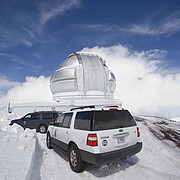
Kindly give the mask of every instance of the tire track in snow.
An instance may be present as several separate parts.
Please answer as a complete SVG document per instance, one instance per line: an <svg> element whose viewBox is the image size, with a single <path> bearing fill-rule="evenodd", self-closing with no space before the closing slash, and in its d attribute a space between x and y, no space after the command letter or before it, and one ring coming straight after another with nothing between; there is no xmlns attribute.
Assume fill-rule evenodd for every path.
<svg viewBox="0 0 180 180"><path fill-rule="evenodd" d="M43 150L40 145L39 142L38 138L36 136L36 144L34 153L32 159L31 165L29 169L28 176L27 174L26 180L41 180L41 167L43 159L42 160L43 154Z"/></svg>

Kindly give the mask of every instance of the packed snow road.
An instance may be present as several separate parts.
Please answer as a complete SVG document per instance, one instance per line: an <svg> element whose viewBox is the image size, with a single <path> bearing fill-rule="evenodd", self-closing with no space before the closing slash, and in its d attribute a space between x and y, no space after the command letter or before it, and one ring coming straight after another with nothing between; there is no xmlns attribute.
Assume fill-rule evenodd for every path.
<svg viewBox="0 0 180 180"><path fill-rule="evenodd" d="M149 129L150 125L145 124L142 122L137 122L141 130L141 136L143 143L143 149L140 153L135 156L130 157L118 163L108 164L102 166L98 166L87 164L83 173L77 174L72 171L69 166L67 158L64 154L59 155L52 150L47 149L45 140L46 136L42 134L38 134L37 137L38 138L36 151L35 154L35 159L31 174L31 179L41 179L46 180L63 179L67 180L72 179L89 179L87 180L103 178L104 179L139 179L160 179L164 180L175 179L180 179L180 149L172 142L166 143L167 141L164 142L155 137ZM150 121L150 122L155 123Z"/></svg>
<svg viewBox="0 0 180 180"><path fill-rule="evenodd" d="M142 117L138 119L138 125L140 128L143 145L142 151L136 155L128 158L118 163L109 164L98 166L87 164L86 165L84 172L78 174L73 172L70 168L67 158L64 154L59 155L53 150L49 150L46 146L46 135L37 133L33 130L23 130L20 126L14 125L12 127L8 125L10 120L7 116L4 115L0 117L0 160L1 164L0 173L0 180L17 180L21 179L32 180L55 180L60 179L64 180L77 179L87 180L102 179L114 179L112 180L121 179L126 180L131 179L170 180L180 180L180 150L179 145L180 139L180 123L169 122L165 122L161 119L146 117ZM171 133L166 136L162 133L167 130Z"/></svg>

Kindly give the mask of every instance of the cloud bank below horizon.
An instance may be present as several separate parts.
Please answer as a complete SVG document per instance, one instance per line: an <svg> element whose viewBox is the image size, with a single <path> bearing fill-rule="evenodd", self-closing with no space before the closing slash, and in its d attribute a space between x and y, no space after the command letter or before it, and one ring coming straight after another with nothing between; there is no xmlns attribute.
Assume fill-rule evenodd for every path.
<svg viewBox="0 0 180 180"><path fill-rule="evenodd" d="M116 85L115 97L121 100L123 104L123 107L128 109L134 114L163 115L161 116L167 117L168 113L174 114L174 116L180 116L180 114L178 110L180 106L180 73L169 73L164 75L164 65L162 59L164 59L167 53L166 51L157 49L153 50L139 52L130 50L128 47L123 46L119 44L114 46L106 47L98 47L86 48L82 49L82 52L86 52L96 54L100 56L106 60L106 64L115 75L117 87ZM52 95L49 88L49 77L39 76L41 77L26 77L26 81L20 84L14 85L14 87L9 90L6 95L0 98L0 105L5 104L6 106L8 102L17 103L24 103L42 101L52 101Z"/></svg>
<svg viewBox="0 0 180 180"><path fill-rule="evenodd" d="M7 105L8 102L10 102L13 104L22 103L26 103L42 101L52 101L52 95L49 86L49 77L40 76L38 77L26 77L25 82L16 85L7 92L6 96L1 97L0 100L0 105Z"/></svg>

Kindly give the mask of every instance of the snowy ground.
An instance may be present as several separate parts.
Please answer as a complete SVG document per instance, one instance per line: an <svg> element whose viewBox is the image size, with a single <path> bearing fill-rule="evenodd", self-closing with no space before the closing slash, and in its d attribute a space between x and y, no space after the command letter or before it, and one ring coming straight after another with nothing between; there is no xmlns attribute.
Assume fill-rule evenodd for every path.
<svg viewBox="0 0 180 180"><path fill-rule="evenodd" d="M31 162L33 158L34 153L36 144L36 134L35 130L28 130L30 129L25 130L21 127L17 125L9 126L9 121L7 116L0 116L0 161L1 165L0 170L0 180L5 180L7 179L11 180L15 179L19 180L21 179L25 179L28 173Z"/></svg>
<svg viewBox="0 0 180 180"><path fill-rule="evenodd" d="M149 117L138 117L137 122L141 131L141 136L143 143L143 148L141 152L118 163L108 164L102 166L98 166L87 164L84 172L77 174L70 169L66 156L62 154L61 156L52 150L47 149L45 142L45 134L36 133L35 130L30 130L26 129L25 131L20 127L18 125L8 126L10 119L20 116L15 114L10 116L5 114L0 116L0 160L1 164L0 173L0 180L19 180L23 179L40 180L53 180L60 179L64 180L75 179L91 180L98 179L116 179L120 180L133 179L138 179L174 180L180 180L180 123L167 121L161 118Z"/></svg>

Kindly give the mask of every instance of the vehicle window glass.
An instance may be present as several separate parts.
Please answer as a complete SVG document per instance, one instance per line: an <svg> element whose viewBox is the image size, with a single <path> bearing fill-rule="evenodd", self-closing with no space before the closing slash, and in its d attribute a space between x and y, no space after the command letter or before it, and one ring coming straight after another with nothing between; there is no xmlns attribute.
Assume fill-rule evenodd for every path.
<svg viewBox="0 0 180 180"><path fill-rule="evenodd" d="M40 114L38 113L33 113L31 116L32 121L33 120L40 119Z"/></svg>
<svg viewBox="0 0 180 180"><path fill-rule="evenodd" d="M58 117L58 113L53 113L53 119L56 119Z"/></svg>
<svg viewBox="0 0 180 180"><path fill-rule="evenodd" d="M60 114L62 115L59 115L55 123L55 125L60 126L61 126L64 118L64 114Z"/></svg>
<svg viewBox="0 0 180 180"><path fill-rule="evenodd" d="M93 130L97 131L100 130L115 129L119 128L123 128L132 126L136 126L136 123L133 118L131 114L126 110L109 110L105 111L95 111L94 118L94 126Z"/></svg>
<svg viewBox="0 0 180 180"><path fill-rule="evenodd" d="M93 111L84 111L82 112L78 112L76 115L74 128L76 129L85 130L91 130L93 117Z"/></svg>
<svg viewBox="0 0 180 180"><path fill-rule="evenodd" d="M31 119L31 114L27 114L24 118L25 119Z"/></svg>
<svg viewBox="0 0 180 180"><path fill-rule="evenodd" d="M52 118L52 113L42 113L42 118L45 119L52 119L53 117Z"/></svg>
<svg viewBox="0 0 180 180"><path fill-rule="evenodd" d="M74 113L66 113L63 121L62 126L65 127L70 128L70 126L72 115Z"/></svg>

